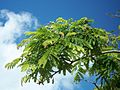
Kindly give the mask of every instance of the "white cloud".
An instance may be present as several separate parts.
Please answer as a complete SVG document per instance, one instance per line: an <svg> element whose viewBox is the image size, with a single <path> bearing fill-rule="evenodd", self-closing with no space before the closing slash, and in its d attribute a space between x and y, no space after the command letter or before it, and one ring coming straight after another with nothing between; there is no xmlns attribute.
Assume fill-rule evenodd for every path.
<svg viewBox="0 0 120 90"><path fill-rule="evenodd" d="M19 82L21 77L20 73L18 69L10 70L12 71L7 71L4 67L5 63L16 58L21 55L22 51L22 48L18 50L16 47L17 47L17 45L15 41L16 39L21 37L21 36L24 32L29 30L30 29L35 29L35 26L36 28L38 24L37 23L37 19L30 14L31 13L24 12L20 13L16 13L6 10L0 10L0 71L1 69L0 76L0 80L3 82L0 82L0 88L3 90L16 90L17 86L19 86L20 83Z"/></svg>
<svg viewBox="0 0 120 90"><path fill-rule="evenodd" d="M34 83L30 83L25 85L22 87L20 85L20 80L22 76L22 75L19 69L16 68L12 70L6 70L4 67L5 63L20 56L22 52L22 48L18 50L16 47L17 47L16 41L18 38L22 38L22 36L24 32L29 30L34 29L38 26L38 22L36 18L34 17L29 13L25 12L17 13L6 10L0 10L0 19L3 19L0 22L0 68L1 72L0 73L0 81L1 79L0 85L0 89L3 90L34 90L32 89L41 90L61 90L60 87L64 87L65 89L66 90L73 90L73 79L72 75L68 74L67 76L57 75L55 77L55 84L52 84L38 85Z"/></svg>
<svg viewBox="0 0 120 90"><path fill-rule="evenodd" d="M2 26L0 26L0 44L1 42L8 43L13 42L15 39L21 36L21 33L22 35L24 31L31 29L32 25L33 27L37 26L37 20L36 18L32 18L31 14L29 13L24 12L19 14L17 14L13 12L11 12L7 10L1 10L0 13L1 18L6 18L2 20L6 20L6 22L4 23L0 22L2 23Z"/></svg>

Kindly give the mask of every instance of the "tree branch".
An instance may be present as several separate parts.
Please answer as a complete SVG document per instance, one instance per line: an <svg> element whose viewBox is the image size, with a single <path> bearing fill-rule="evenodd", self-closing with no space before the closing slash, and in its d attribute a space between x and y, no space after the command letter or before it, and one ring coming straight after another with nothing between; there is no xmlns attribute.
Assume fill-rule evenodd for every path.
<svg viewBox="0 0 120 90"><path fill-rule="evenodd" d="M120 53L120 50L111 50L107 51L103 51L102 54L113 53Z"/></svg>
<svg viewBox="0 0 120 90"><path fill-rule="evenodd" d="M73 61L70 61L70 64L74 64L73 63L80 60L80 58L77 59Z"/></svg>
<svg viewBox="0 0 120 90"><path fill-rule="evenodd" d="M58 71L54 71L54 73L50 76L52 77L60 71L59 69Z"/></svg>
<svg viewBox="0 0 120 90"><path fill-rule="evenodd" d="M83 80L89 83L94 84L97 89L100 90L99 85L98 87L97 83L90 81L84 79L80 79Z"/></svg>

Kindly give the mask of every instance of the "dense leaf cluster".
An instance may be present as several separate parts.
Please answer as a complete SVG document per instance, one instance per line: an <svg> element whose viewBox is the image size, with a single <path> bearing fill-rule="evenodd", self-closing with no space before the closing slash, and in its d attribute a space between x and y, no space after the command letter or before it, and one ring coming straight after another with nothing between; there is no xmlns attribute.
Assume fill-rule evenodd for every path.
<svg viewBox="0 0 120 90"><path fill-rule="evenodd" d="M73 73L75 73L75 78L73 79L77 82L84 78L85 73L88 72L90 76L96 75L96 77L95 86L100 80L100 85L96 86L98 90L115 90L112 88L120 88L120 56L119 45L120 37L108 32L103 29L99 28L95 28L90 25L92 21L92 20L89 19L85 17L79 20L73 21L72 19L66 20L62 18L58 18L55 22L51 22L48 24L44 26L42 26L35 31L33 32L28 32L25 34L29 36L29 38L23 40L18 46L18 48L23 46L25 47L23 52L21 56L18 58L9 63L4 66L8 69L12 69L15 66L21 67L21 72L26 72L26 77L25 75L22 79L22 83L30 82L30 80L35 80L33 81L39 84L44 84L45 80L49 83L51 80L54 84L54 75L58 73L62 73L66 76L66 72Z"/></svg>

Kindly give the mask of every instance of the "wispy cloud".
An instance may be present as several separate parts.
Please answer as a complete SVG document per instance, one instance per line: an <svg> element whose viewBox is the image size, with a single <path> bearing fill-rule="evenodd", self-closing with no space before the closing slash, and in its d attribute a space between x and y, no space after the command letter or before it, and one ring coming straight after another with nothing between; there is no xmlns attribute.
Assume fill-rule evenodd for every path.
<svg viewBox="0 0 120 90"><path fill-rule="evenodd" d="M22 48L18 50L16 47L17 47L17 45L16 41L18 38L22 38L23 33L26 31L36 29L34 28L38 27L38 20L33 16L29 13L25 12L17 13L7 10L0 10L0 71L1 69L0 76L0 89L3 90L34 90L32 89L41 90L63 90L62 88L64 87L64 90L71 90L75 89L73 87L73 76L69 74L67 76L57 75L55 77L55 84L52 84L38 85L34 83L30 83L25 85L22 87L20 85L20 80L22 76L22 75L18 69L16 68L12 70L8 70L8 72L4 67L5 63L11 60L15 59L15 58L20 56L22 52Z"/></svg>

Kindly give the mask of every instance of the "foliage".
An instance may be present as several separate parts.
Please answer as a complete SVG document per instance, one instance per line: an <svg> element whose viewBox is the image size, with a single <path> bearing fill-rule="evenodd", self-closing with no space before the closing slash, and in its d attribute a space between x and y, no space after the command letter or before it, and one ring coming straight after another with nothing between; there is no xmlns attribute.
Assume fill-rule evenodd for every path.
<svg viewBox="0 0 120 90"><path fill-rule="evenodd" d="M72 73L76 73L74 78L75 82L80 82L80 80L85 78L84 77L85 73L88 72L90 76L96 75L96 82L95 80L96 86L100 80L100 84L97 86L104 89L102 90L113 90L113 88L119 88L120 78L120 56L119 45L120 37L108 32L101 28L95 28L91 26L91 22L93 22L93 21L85 17L80 19L81 20L76 20L70 19L66 20L60 17L55 22L51 22L48 24L44 26L42 26L35 31L33 32L28 32L25 34L29 36L28 38L23 40L19 45L18 43L18 48L23 46L25 47L23 52L21 56L13 61L9 63L4 66L8 69L10 69L17 65L19 67L20 67L22 72L26 72L26 77L25 75L22 79L22 83L30 82L30 80L35 80L33 81L39 84L44 84L45 81L54 83L54 75L58 73L61 74L62 72L65 76L67 72Z"/></svg>

